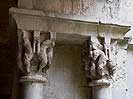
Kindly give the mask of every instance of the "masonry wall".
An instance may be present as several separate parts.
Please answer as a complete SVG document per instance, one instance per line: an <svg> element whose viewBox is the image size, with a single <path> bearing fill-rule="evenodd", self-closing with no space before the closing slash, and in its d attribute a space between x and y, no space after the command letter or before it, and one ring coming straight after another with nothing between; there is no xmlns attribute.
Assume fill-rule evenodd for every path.
<svg viewBox="0 0 133 99"><path fill-rule="evenodd" d="M128 15L127 16L128 21L129 21L131 26L131 30L126 34L126 37L130 37L130 42L131 40L129 47L128 45L128 49L127 52L128 50L127 56L128 54L127 63L127 80L128 88L127 92L128 92L129 99L133 99L133 82L132 84L133 80L132 78L133 76L133 46L132 48L133 41L132 43L133 39L133 16L132 18L133 12L133 1L131 0L123 0L123 4L124 4L127 10L126 12L122 11L121 13Z"/></svg>
<svg viewBox="0 0 133 99"><path fill-rule="evenodd" d="M48 80L49 80L48 82L44 88L44 99L91 99L91 91L86 82L86 79L84 74L83 69L81 65L81 47L76 45L56 45L56 47L54 49L54 55L53 64L50 68L49 71Z"/></svg>

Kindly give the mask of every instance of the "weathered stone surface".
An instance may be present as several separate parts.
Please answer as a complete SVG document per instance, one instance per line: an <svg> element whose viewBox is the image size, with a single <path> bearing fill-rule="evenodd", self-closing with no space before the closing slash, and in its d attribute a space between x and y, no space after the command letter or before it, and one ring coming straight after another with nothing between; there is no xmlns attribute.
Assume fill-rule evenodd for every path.
<svg viewBox="0 0 133 99"><path fill-rule="evenodd" d="M82 20L78 19L77 21L76 18L69 17L69 15L65 15L61 16L57 14L57 16L51 13L51 14L44 13L40 11L31 10L19 9L15 8L11 8L10 11L12 15L16 22L19 29L31 30L48 31L59 33L75 34L79 35L94 36L100 35L101 37L110 36L112 38L123 38L124 34L130 29L130 26L128 26L117 24L110 24L100 23L96 21Z"/></svg>
<svg viewBox="0 0 133 99"><path fill-rule="evenodd" d="M97 37L89 37L89 39L83 44L82 53L82 58L84 69L86 73L87 78L91 81L94 82L92 81L99 83L97 82L102 83L102 81L104 85L104 83L107 84L105 83L109 84L105 81L111 79L112 79L112 77L114 73L116 64L113 63L115 63L111 56L115 57L114 56L116 55L112 55L112 51L110 51L115 49L111 48L111 38L108 38L108 41L106 37L105 38ZM116 46L117 45L113 46L116 47ZM96 85L98 85L97 83Z"/></svg>
<svg viewBox="0 0 133 99"><path fill-rule="evenodd" d="M89 88L87 84L86 77L85 77L83 69L81 65L81 47L76 45L70 45L66 44L68 45L56 45L54 49L54 56L52 65L50 69L49 68L48 82L44 88L44 99L91 99L91 89Z"/></svg>
<svg viewBox="0 0 133 99"><path fill-rule="evenodd" d="M131 24L131 31L128 32L126 36L127 37L131 38L130 39L129 45L128 48L128 54L127 52L128 58L126 67L127 69L127 80L128 84L127 82L128 86L128 90L127 88L126 92L129 96L129 99L132 99L133 97L133 93L132 95L133 89L133 85L132 81L133 83L132 79L133 75L132 69L133 59L133 53L132 55L133 51L133 16L132 18L133 12L133 1L131 0L123 0L122 3L121 7L123 7L124 4L126 9L127 10L122 11L124 10L121 10L121 15L123 15L119 17L124 20L128 20ZM122 12L126 12L127 17L123 17L124 14L126 14Z"/></svg>
<svg viewBox="0 0 133 99"><path fill-rule="evenodd" d="M40 31L30 31L22 30L18 30L18 44L19 48L18 53L18 66L20 70L22 73L22 75L31 76L31 75L33 76L37 74L42 75L43 75L43 72L45 76L47 69L48 69L50 64L52 63L53 53L53 48L55 45L53 37L51 38L52 33L47 33L49 34L44 36L46 37L43 37L47 39L42 40L42 43L41 40L41 35Z"/></svg>
<svg viewBox="0 0 133 99"><path fill-rule="evenodd" d="M60 33L56 35L58 36L57 41L57 42L61 44L76 44L81 45L84 40L86 40L86 37L91 36L95 36L99 35L103 37L112 37L116 39L121 38L123 38L124 34L127 32L129 27L123 27L123 26L119 24L124 24L131 20L132 13L132 9L129 8L132 6L132 0L54 0L19 0L18 3L18 7L20 8L24 8L13 12L13 16L15 19L17 23L19 29L36 30L44 31L44 32L48 31ZM53 87L47 87L46 85L46 92L45 97L49 99L49 98L58 99L64 99L64 97L70 99L74 99L74 98L78 99L80 96L79 97L80 91L77 95L77 90L79 91L77 87L76 86L76 90L75 87L78 81L73 84L67 84L72 81L74 81L73 80L69 74L76 74L75 71L75 67L74 69L70 69L74 67L72 66L78 63L79 62L75 63L71 62L73 59L71 60L68 59L70 57L76 58L77 56L77 52L75 56L71 53L74 56L69 56L65 54L67 53L65 53L58 52L55 57L57 57L59 53L61 53L62 54L62 59L59 56L56 60L60 59L59 60L59 61L62 65L53 70L54 74L50 73L52 74L51 78L52 86ZM122 45L120 48L119 46L116 53L116 51L112 52L112 54L116 54L117 57L113 57L114 61L115 59L117 63L116 69L118 70L114 74L116 78L114 78L113 87L113 99L128 99L127 93L126 78L127 73L126 72L126 55L125 46ZM61 69L61 66L66 66L67 68L70 67L65 65L67 64L71 66L68 70L73 72L64 73L66 69L66 68ZM63 57L64 58L63 54L64 55L68 58L66 59L68 60L62 61ZM106 92L104 90L99 89L101 90L96 89L96 91ZM63 84L62 81L66 81L66 85ZM67 35L72 34L72 37ZM81 98L84 98L84 96L81 95ZM61 87L65 89L65 90L59 88ZM82 40L80 37L82 34ZM56 77L59 75L60 78ZM102 96L101 94L96 95L99 96L97 95ZM52 82L52 81L55 81L56 83ZM104 94L106 95L104 96L110 96L108 95ZM80 41L79 42L78 38L80 39ZM66 77L66 80L63 79ZM124 13L122 12L126 12L126 14ZM59 74L63 74L63 76L61 75ZM59 92L55 91L59 90ZM82 91L85 93L86 95L86 92ZM87 97L85 94L85 98ZM63 50L66 49L62 48ZM108 99L112 97L107 98ZM67 43L65 42L68 41Z"/></svg>
<svg viewBox="0 0 133 99"><path fill-rule="evenodd" d="M21 8L35 9L40 10L44 10L42 11L47 12L62 13L67 14L87 16L89 19L90 17L104 23L127 23L127 17L127 16L122 14L121 11L127 11L127 9L125 5L121 1L117 0L85 0L55 0L57 1L49 0L19 0L18 3L18 7ZM126 20L124 20L125 18ZM122 7L123 6L125 7Z"/></svg>
<svg viewBox="0 0 133 99"><path fill-rule="evenodd" d="M120 43L124 41L120 41L119 40L118 45L116 48L117 52L113 54L116 54L116 58L115 56L114 59L116 62L117 63L116 68L116 72L114 74L114 81L111 83L113 84L112 89L112 98L114 99L118 98L123 99L129 99L127 89L128 91L127 82L127 58L128 60L127 55L127 53L126 48L128 48L123 46L127 45L127 43L123 44L125 43Z"/></svg>

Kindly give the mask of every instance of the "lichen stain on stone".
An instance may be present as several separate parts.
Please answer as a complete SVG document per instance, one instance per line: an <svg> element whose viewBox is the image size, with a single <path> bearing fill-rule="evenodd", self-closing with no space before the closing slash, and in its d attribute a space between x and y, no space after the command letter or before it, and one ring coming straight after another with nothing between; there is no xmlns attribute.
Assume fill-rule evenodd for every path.
<svg viewBox="0 0 133 99"><path fill-rule="evenodd" d="M105 13L106 17L110 19L117 18L119 11L120 4L120 0L106 0L104 3L104 5L102 9L102 13Z"/></svg>
<svg viewBox="0 0 133 99"><path fill-rule="evenodd" d="M82 0L81 3L82 3L82 7L81 14L82 14L86 13L86 15L89 11L90 13L93 8L96 2L94 1L96 0L88 0L90 1L86 0Z"/></svg>

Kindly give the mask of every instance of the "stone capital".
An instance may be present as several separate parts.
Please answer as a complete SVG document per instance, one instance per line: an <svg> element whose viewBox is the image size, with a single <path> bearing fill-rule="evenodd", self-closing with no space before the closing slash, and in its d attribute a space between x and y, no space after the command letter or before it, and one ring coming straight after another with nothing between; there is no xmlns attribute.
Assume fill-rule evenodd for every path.
<svg viewBox="0 0 133 99"><path fill-rule="evenodd" d="M52 62L53 54L53 48L55 45L55 33L53 33L47 32L42 34L41 31L36 30L32 31L28 30L18 30L18 64L22 77L20 79L21 82L29 81L32 82L46 82L46 79L47 71L49 68Z"/></svg>
<svg viewBox="0 0 133 99"><path fill-rule="evenodd" d="M113 75L115 71L115 68L117 64L114 59L116 58L115 54L114 54L117 50L116 48L117 44L117 40L112 39L108 37L109 38L99 37L89 37L89 38L83 45L82 50L83 64L87 78L90 80L89 85L90 86L109 86L110 84L110 80L113 80Z"/></svg>

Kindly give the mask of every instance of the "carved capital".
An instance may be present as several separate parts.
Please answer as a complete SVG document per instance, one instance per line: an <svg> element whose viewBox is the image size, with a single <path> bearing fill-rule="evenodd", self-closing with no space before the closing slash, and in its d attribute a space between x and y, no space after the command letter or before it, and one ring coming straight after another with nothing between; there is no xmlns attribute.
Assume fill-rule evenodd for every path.
<svg viewBox="0 0 133 99"><path fill-rule="evenodd" d="M31 76L36 75L46 75L46 73L48 69L52 62L53 54L53 48L55 45L55 37L54 39L55 34L53 33L42 33L42 35L40 31L33 31L23 30L19 30L18 33L18 43L19 47L18 56L18 65L21 72L23 76L25 76L26 78L23 78L23 80L27 78L28 79L30 77L31 79ZM36 79L33 76L31 80ZM42 38L40 37L43 36ZM28 77L26 77L27 75Z"/></svg>
<svg viewBox="0 0 133 99"><path fill-rule="evenodd" d="M115 54L113 54L115 50L116 44L118 42L111 40L111 38L94 37L89 37L89 39L83 44L82 49L82 58L83 64L87 78L91 81L91 85L95 85L92 83L94 82L96 86L97 85L110 85L108 81L109 79L113 79L113 72L114 74L116 64L112 58L114 58Z"/></svg>

